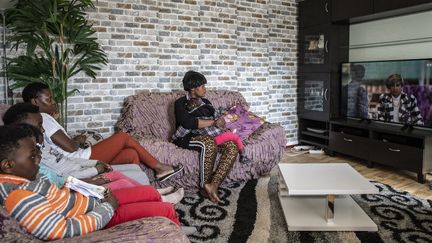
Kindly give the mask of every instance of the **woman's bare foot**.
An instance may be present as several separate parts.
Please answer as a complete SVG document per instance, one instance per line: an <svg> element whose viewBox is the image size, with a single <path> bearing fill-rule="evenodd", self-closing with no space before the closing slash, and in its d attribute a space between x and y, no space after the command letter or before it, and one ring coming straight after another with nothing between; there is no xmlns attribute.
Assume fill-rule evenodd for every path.
<svg viewBox="0 0 432 243"><path fill-rule="evenodd" d="M208 195L210 200L215 203L221 202L220 201L218 194L218 186L212 183L209 183L204 185L204 188Z"/></svg>
<svg viewBox="0 0 432 243"><path fill-rule="evenodd" d="M162 201L163 202L169 202L173 204L180 202L184 195L184 190L185 189L181 188L176 191L172 193L162 196L161 195Z"/></svg>

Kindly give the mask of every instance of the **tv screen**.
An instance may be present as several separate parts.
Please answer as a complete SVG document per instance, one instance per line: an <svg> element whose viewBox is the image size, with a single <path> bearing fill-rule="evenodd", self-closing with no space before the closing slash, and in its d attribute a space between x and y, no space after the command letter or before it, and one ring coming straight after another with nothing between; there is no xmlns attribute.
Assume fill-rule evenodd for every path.
<svg viewBox="0 0 432 243"><path fill-rule="evenodd" d="M342 63L342 69L341 80L342 84L341 91L341 114L349 118L354 118L367 119L418 126L432 127L432 59L423 59L419 60L404 60Z"/></svg>

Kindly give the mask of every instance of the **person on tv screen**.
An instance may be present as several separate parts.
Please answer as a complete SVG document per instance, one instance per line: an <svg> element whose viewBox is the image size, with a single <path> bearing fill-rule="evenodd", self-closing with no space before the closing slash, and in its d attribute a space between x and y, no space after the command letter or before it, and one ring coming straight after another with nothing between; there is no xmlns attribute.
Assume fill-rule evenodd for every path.
<svg viewBox="0 0 432 243"><path fill-rule="evenodd" d="M365 69L363 65L351 65L350 69L350 73L351 81L343 87L342 95L347 97L342 97L342 99L347 101L344 113L346 113L348 117L355 117L364 119L368 119L368 100L367 93L366 89L362 86L361 82L365 74Z"/></svg>
<svg viewBox="0 0 432 243"><path fill-rule="evenodd" d="M404 84L403 78L398 74L392 74L386 79L385 84L387 88L390 92L386 93L380 95L378 106L377 108L378 112L378 119L381 120L391 122L395 122L413 125L423 125L423 119L421 115L420 111L417 105L417 100L412 94L408 94L402 91L402 88Z"/></svg>

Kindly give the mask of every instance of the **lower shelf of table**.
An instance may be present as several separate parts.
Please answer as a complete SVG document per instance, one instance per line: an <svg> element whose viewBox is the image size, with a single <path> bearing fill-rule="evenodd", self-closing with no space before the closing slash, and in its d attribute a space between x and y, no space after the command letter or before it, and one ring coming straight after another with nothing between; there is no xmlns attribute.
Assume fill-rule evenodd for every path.
<svg viewBox="0 0 432 243"><path fill-rule="evenodd" d="M327 223L325 218L326 206L326 200L325 196L285 196L279 195L279 199L281 204L286 222L288 226L288 231L378 231L377 226L363 210L349 195L336 197L335 202L334 223Z"/></svg>

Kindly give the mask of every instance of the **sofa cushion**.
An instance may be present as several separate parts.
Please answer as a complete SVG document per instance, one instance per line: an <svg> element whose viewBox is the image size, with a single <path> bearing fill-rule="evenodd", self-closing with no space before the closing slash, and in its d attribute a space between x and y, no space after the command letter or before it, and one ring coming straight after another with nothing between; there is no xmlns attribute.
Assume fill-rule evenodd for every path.
<svg viewBox="0 0 432 243"><path fill-rule="evenodd" d="M153 137L168 141L170 140L172 135L175 131L175 125L174 106L175 100L185 95L184 91L169 92L165 93L151 92L146 91L133 96L128 97L125 103L124 111L117 126L124 130L143 137ZM206 98L210 100L216 109L222 108L227 109L237 104L241 104L248 107L248 104L240 93L232 91L207 91Z"/></svg>

